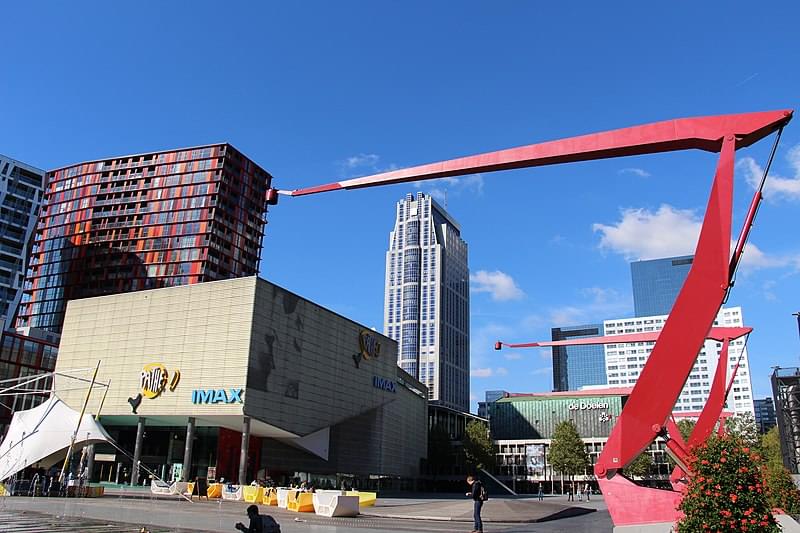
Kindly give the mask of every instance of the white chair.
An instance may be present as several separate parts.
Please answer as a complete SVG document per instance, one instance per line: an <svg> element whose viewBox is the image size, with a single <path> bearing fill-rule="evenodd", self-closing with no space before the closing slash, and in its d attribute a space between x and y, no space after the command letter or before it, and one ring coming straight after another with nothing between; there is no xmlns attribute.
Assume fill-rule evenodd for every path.
<svg viewBox="0 0 800 533"><path fill-rule="evenodd" d="M277 487L277 497L278 507L285 509L287 508L288 500L288 493L291 489L284 487Z"/></svg>
<svg viewBox="0 0 800 533"><path fill-rule="evenodd" d="M346 496L341 494L341 491L327 491L319 492L314 493L313 498L313 502L315 513L322 516L331 517L356 517L359 513L359 500L358 496Z"/></svg>

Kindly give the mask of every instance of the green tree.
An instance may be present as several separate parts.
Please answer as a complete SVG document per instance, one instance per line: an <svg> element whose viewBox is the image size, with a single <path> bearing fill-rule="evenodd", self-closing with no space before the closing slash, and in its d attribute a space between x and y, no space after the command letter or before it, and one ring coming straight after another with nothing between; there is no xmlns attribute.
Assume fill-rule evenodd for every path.
<svg viewBox="0 0 800 533"><path fill-rule="evenodd" d="M693 448L689 461L689 466L694 475L690 477L685 495L679 507L685 516L678 522L677 531L690 533L734 530L739 531L767 533L778 533L780 530L772 514L772 510L763 481L761 467L762 457L742 444L741 440L730 435L712 436L700 446Z"/></svg>
<svg viewBox="0 0 800 533"><path fill-rule="evenodd" d="M693 430L696 425L696 421L688 419L682 419L677 422L677 426L685 442L687 443Z"/></svg>
<svg viewBox="0 0 800 533"><path fill-rule="evenodd" d="M570 420L566 420L559 423L554 430L549 451L549 462L555 470L567 475L571 482L576 474L583 474L590 466L590 461L583 442L574 423Z"/></svg>
<svg viewBox="0 0 800 533"><path fill-rule="evenodd" d="M764 460L768 466L778 465L783 466L783 461L780 444L780 439L778 427L774 426L765 434L761 438L761 442L760 447Z"/></svg>
<svg viewBox="0 0 800 533"><path fill-rule="evenodd" d="M788 470L784 467L780 444L780 438L777 426L762 436L760 446L766 470L765 478L770 504L774 507L782 509L791 514L800 514L800 493L794 483Z"/></svg>
<svg viewBox="0 0 800 533"><path fill-rule="evenodd" d="M450 437L449 432L439 424L430 429L428 447L428 463L430 472L434 477L438 474L447 473L453 462L453 448Z"/></svg>
<svg viewBox="0 0 800 533"><path fill-rule="evenodd" d="M746 446L750 448L758 448L760 441L758 430L753 413L741 413L727 418L725 422L725 431L733 437L737 439Z"/></svg>
<svg viewBox="0 0 800 533"><path fill-rule="evenodd" d="M636 459L623 469L623 472L629 477L637 477L646 478L650 476L654 463L653 459L651 454L645 451L639 455Z"/></svg>
<svg viewBox="0 0 800 533"><path fill-rule="evenodd" d="M463 443L464 451L467 463L473 468L490 470L494 464L494 447L489 437L488 428L483 424L474 420L467 423L463 439Z"/></svg>
<svg viewBox="0 0 800 533"><path fill-rule="evenodd" d="M696 421L688 419L679 419L676 424L684 441L687 445L690 437L693 430L696 425ZM677 465L672 458L668 453L667 456L667 462L671 470Z"/></svg>

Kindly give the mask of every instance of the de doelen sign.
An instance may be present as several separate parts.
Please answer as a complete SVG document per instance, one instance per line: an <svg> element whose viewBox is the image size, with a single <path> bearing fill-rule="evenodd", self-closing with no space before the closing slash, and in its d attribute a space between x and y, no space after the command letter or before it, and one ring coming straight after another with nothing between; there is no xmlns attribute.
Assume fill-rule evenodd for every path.
<svg viewBox="0 0 800 533"><path fill-rule="evenodd" d="M568 405L568 409L572 411L583 410L605 410L609 409L609 404L605 402L581 402L577 403L572 403Z"/></svg>

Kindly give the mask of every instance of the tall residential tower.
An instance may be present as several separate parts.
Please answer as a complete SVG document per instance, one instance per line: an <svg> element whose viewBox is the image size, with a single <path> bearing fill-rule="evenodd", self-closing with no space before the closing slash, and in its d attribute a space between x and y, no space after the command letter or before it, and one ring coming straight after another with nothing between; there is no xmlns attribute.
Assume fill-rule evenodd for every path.
<svg viewBox="0 0 800 533"><path fill-rule="evenodd" d="M61 331L66 302L72 299L255 275L258 271L266 208L265 199L272 177L229 144L215 144L191 148L116 157L71 165L47 173L48 182L17 322L17 327L33 327L57 333Z"/></svg>
<svg viewBox="0 0 800 533"><path fill-rule="evenodd" d="M722 346L721 342L708 339L701 350L673 410L675 412L700 412L707 402ZM608 385L616 387L633 386L636 382L651 353L655 341L631 343L609 344L604 345ZM727 364L726 384L730 381L733 369L738 361L739 365L727 403L727 409L736 413L754 413L754 406L748 353L743 338L730 341ZM657 316L613 319L604 321L605 334L609 336L636 333L661 331L669 315L655 315ZM743 327L742 307L721 308L713 325L717 327Z"/></svg>
<svg viewBox="0 0 800 533"><path fill-rule="evenodd" d="M384 318L384 334L398 342L398 365L428 387L430 402L463 411L469 411L469 278L467 245L461 237L459 225L445 210L428 195L418 191L416 196L409 194L397 204L395 228L391 233L386 258L386 272Z"/></svg>
<svg viewBox="0 0 800 533"><path fill-rule="evenodd" d="M0 155L0 333L12 326L14 317L22 295L22 289L31 245L45 185L45 175L43 171L10 158Z"/></svg>

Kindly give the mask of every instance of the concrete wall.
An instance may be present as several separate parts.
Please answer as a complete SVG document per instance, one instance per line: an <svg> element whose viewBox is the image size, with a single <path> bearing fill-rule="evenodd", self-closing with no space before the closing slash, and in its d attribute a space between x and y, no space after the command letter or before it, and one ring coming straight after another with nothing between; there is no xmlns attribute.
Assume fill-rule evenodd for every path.
<svg viewBox="0 0 800 533"><path fill-rule="evenodd" d="M237 403L196 405L192 403L192 389L244 388L250 344L250 329L256 277L223 281L69 301L56 368L58 372L79 368L94 367L100 359L99 381L113 380L101 413L117 424L135 419L129 399L140 393L140 377L144 363L160 363L166 366L170 380L177 369L182 375L174 391L166 390L154 399L143 398L137 410L139 416L194 416L241 415L243 406ZM56 377L56 393L70 406L79 409L84 399L85 390L64 390L80 385L74 380ZM89 412L96 412L103 391L98 388L90 402Z"/></svg>
<svg viewBox="0 0 800 533"><path fill-rule="evenodd" d="M377 473L416 476L420 460L427 451L426 400L400 384L397 373L402 373L405 380L424 393L424 387L396 366L397 344L390 339L289 292L264 280L259 280L256 295L251 352L245 406L245 414L299 435L306 435L329 427L331 432L330 461L324 462L274 441L265 443L264 457L273 467L324 472ZM362 359L359 338L365 332L380 343L380 356ZM374 381L375 376L393 382L395 392L376 387Z"/></svg>

